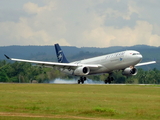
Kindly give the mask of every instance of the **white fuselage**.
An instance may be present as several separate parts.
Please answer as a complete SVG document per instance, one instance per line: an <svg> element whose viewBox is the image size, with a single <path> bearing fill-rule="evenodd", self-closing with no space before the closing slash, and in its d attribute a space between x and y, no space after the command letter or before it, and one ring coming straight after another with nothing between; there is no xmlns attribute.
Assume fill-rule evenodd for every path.
<svg viewBox="0 0 160 120"><path fill-rule="evenodd" d="M128 51L124 51L111 54L100 56L92 58L87 59L74 62L70 63L73 64L81 64L85 65L85 64L87 65L92 64L90 65L94 64L98 64L102 67L97 68L99 69L94 68L90 69L90 73L88 75L94 74L107 73L112 72L114 70L121 70L131 66L135 66L137 64L142 60L142 56L139 52L131 50L126 50ZM72 74L73 72L72 70L64 69L62 71L69 74Z"/></svg>

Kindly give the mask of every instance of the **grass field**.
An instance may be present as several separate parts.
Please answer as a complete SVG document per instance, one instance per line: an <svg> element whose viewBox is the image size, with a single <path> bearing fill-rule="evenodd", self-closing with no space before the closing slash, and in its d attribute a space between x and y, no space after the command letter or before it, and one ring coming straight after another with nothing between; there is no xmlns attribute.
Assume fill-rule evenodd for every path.
<svg viewBox="0 0 160 120"><path fill-rule="evenodd" d="M30 119L31 120L44 120L48 119L63 120L63 119L68 120L94 120L116 119L129 120L136 119L160 120L160 85L80 85L74 84L70 85L70 84L65 85L61 84L0 84L0 120L22 120L20 119L26 120Z"/></svg>

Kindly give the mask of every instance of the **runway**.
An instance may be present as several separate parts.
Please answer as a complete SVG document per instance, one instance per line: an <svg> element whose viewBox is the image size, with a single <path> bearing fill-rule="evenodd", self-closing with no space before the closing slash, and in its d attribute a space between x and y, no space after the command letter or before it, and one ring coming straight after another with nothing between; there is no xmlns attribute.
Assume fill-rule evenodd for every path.
<svg viewBox="0 0 160 120"><path fill-rule="evenodd" d="M160 85L158 84L119 84L121 83L117 84L118 83L105 84L104 81L99 81L88 79L86 81L85 80L83 85L143 85L141 86L150 85ZM48 83L55 84L79 84L76 82L78 81L74 79L70 80L57 78L58 79L52 80Z"/></svg>

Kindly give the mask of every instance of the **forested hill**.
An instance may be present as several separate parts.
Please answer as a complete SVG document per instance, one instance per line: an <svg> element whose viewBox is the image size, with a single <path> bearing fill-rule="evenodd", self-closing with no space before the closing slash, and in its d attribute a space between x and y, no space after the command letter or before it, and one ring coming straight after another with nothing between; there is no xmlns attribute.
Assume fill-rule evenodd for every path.
<svg viewBox="0 0 160 120"><path fill-rule="evenodd" d="M138 45L134 46L126 47L118 46L103 48L89 47L85 47L79 48L71 46L62 46L62 48L65 54L69 61L71 61L89 58L89 57L100 56L98 55L108 54L114 52L122 51L127 50L136 50L140 52L143 56L143 62L152 60L156 60L158 63L154 65L146 66L145 69L155 68L160 69L160 62L159 64L160 58L160 47L156 47L144 45ZM55 52L54 46L2 46L0 48L0 60L6 60L6 57L5 59L4 54L6 54L11 57L15 58L19 58L37 60L50 61L54 61L56 62L57 60Z"/></svg>

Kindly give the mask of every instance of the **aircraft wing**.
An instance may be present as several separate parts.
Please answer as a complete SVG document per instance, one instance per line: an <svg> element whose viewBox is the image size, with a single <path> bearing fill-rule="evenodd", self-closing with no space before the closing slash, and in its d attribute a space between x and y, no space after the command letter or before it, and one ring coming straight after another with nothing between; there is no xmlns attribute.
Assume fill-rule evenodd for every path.
<svg viewBox="0 0 160 120"><path fill-rule="evenodd" d="M157 62L155 61L151 61L149 62L139 63L136 65L134 66L141 66L151 64L155 64Z"/></svg>
<svg viewBox="0 0 160 120"><path fill-rule="evenodd" d="M102 66L100 65L92 64L94 65L90 64L81 64L67 63L63 63L51 62L39 61L29 60L21 59L11 58L6 55L5 56L6 58L14 61L25 62L32 63L42 66L49 67L53 67L51 68L56 67L68 69L75 69L75 68L83 66L93 68L97 68Z"/></svg>

